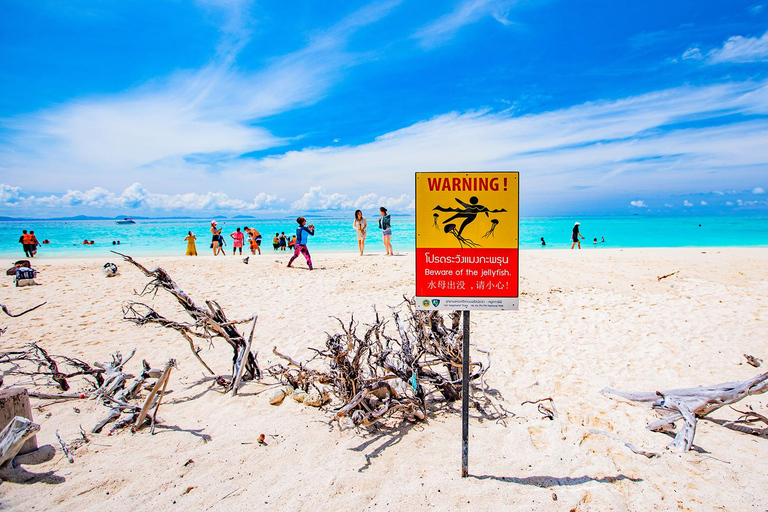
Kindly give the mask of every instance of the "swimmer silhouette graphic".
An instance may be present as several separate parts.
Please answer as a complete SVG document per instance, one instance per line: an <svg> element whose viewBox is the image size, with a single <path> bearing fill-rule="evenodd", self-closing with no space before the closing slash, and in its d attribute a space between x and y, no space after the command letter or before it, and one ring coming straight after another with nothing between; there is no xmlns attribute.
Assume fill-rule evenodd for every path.
<svg viewBox="0 0 768 512"><path fill-rule="evenodd" d="M491 213L498 213L507 212L506 208L492 210L485 206L479 203L478 197L471 196L468 203L456 197L455 200L462 208L437 206L432 209L437 211L454 213L454 215L443 221L445 233L453 235L459 242L460 246L476 247L480 247L480 244L462 235L467 226L474 222L479 214L484 214L489 218ZM499 223L497 219L492 219L490 228L483 238L493 235L494 230ZM461 224L458 228L451 221L462 218ZM437 222L437 214L435 214L435 222Z"/></svg>

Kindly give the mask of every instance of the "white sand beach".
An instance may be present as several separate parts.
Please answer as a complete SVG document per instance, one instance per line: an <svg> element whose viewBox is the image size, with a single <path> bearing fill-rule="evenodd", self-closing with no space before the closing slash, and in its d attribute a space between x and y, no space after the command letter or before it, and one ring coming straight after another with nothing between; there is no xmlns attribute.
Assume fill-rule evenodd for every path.
<svg viewBox="0 0 768 512"><path fill-rule="evenodd" d="M664 449L672 437L644 429L658 417L648 408L608 398L599 392L605 386L634 391L651 391L746 380L768 368L768 248L686 248L682 249L522 250L519 312L472 312L471 339L477 346L491 351L492 366L485 379L509 414L505 421L490 421L471 410L469 478L461 478L461 404L435 404L426 421L343 431L330 422L334 403L317 410L287 399L281 406L269 405L268 394L277 384L271 377L245 383L236 397L220 393L178 332L154 325L138 326L122 320L121 306L150 280L135 268L114 258L121 274L107 279L101 271L104 259L35 260L40 286L15 289L10 276L1 281L0 301L15 313L44 301L48 304L20 318L0 317L2 353L35 341L51 352L89 361L108 361L111 353L137 351L126 370L136 374L143 359L160 368L170 357L179 361L159 413L165 424L153 434L122 429L109 436L109 426L75 451L72 465L61 453L55 432L71 442L105 416L106 408L93 400L60 401L32 399L34 420L41 425L37 443L58 448L52 461L23 467L29 472L46 473L35 483L1 483L0 508L8 510L82 511L173 510L595 510L695 510L760 511L768 509L768 439L732 431L708 420L699 421L693 450L682 454ZM362 257L352 254L313 254L316 270L309 273L300 257L292 270L284 266L290 254L251 256L248 266L238 257L136 258L147 267L162 266L194 301L217 300L231 319L259 313L253 342L262 370L277 362L272 347L303 361L313 356L307 347L324 347L327 333L340 332L335 318L371 322L375 306L382 315L414 293L413 254L387 258L381 251ZM232 349L220 340L200 353L218 374L231 374ZM145 300L170 319L189 320L174 299L162 291ZM552 397L559 416L551 421L523 401ZM746 398L735 407L767 414L768 394ZM662 456L650 459L628 450L624 441ZM716 419L736 419L740 414L726 407L711 414ZM745 353L766 361L759 369L746 364ZM6 375L4 387L30 381ZM36 390L57 391L40 380ZM255 442L263 432L267 445Z"/></svg>

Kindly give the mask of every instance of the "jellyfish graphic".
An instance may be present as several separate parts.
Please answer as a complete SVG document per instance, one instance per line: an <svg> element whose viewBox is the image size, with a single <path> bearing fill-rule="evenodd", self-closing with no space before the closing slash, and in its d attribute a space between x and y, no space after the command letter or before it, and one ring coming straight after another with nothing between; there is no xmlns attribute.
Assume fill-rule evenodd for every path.
<svg viewBox="0 0 768 512"><path fill-rule="evenodd" d="M435 213L433 215L433 224L436 229L439 229L438 220L439 218L439 214Z"/></svg>
<svg viewBox="0 0 768 512"><path fill-rule="evenodd" d="M473 248L477 247L481 247L480 245L470 239L466 238L461 235L457 229L455 224L451 223L444 226L444 232L451 235L455 236L461 247L465 246Z"/></svg>
<svg viewBox="0 0 768 512"><path fill-rule="evenodd" d="M494 236L494 233L495 229L499 222L497 219L492 219L491 222L491 227L488 232L486 232L484 236L481 238L486 238L490 236Z"/></svg>

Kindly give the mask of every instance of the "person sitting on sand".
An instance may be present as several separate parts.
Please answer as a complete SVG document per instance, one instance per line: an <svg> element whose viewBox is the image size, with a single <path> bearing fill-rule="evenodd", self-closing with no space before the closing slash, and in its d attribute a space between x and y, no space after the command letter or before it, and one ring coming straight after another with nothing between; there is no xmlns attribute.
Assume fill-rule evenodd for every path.
<svg viewBox="0 0 768 512"><path fill-rule="evenodd" d="M242 250L244 243L244 235L241 231L240 227L236 227L236 232L231 233L230 236L234 241L233 246L233 256L236 252L239 248L240 255L242 255Z"/></svg>
<svg viewBox="0 0 768 512"><path fill-rule="evenodd" d="M211 248L212 246L214 256L218 255L221 251L223 254L223 250L220 247L220 239L221 229L217 228L217 224L215 220L211 222L210 231L212 235L212 241Z"/></svg>
<svg viewBox="0 0 768 512"><path fill-rule="evenodd" d="M581 249L580 240L579 242L579 237L581 237L581 239L586 239L580 234L579 229L580 222L576 222L573 229L572 234L572 244L571 249L573 249L576 244L578 244L578 248Z"/></svg>
<svg viewBox="0 0 768 512"><path fill-rule="evenodd" d="M305 226L307 220L302 217L298 217L297 222L299 226L296 231L296 242L294 248L294 254L288 262L287 267L291 267L293 262L298 256L300 254L304 255L310 271L313 270L312 260L307 246L308 236L315 234L314 225Z"/></svg>
<svg viewBox="0 0 768 512"><path fill-rule="evenodd" d="M195 242L196 238L191 231L188 231L188 235L185 237L185 241L187 241L187 246L186 255L191 256L197 256L196 246Z"/></svg>

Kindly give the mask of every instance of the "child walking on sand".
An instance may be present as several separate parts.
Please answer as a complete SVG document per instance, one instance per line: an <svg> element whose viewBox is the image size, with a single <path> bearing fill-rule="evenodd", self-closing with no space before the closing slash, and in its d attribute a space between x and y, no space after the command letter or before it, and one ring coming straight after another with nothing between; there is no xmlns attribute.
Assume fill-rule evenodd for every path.
<svg viewBox="0 0 768 512"><path fill-rule="evenodd" d="M298 217L297 222L299 226L296 231L296 242L294 248L294 254L288 262L287 267L291 267L293 261L297 258L300 253L303 254L306 260L310 271L313 270L313 267L310 254L307 247L308 237L310 235L314 236L314 225L305 226L307 220L302 217Z"/></svg>

